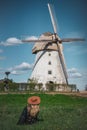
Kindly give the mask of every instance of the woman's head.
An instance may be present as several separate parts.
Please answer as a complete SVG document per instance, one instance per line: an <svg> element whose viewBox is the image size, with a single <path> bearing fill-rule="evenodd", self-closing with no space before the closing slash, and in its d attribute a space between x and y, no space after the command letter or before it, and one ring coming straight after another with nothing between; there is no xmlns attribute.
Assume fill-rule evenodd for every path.
<svg viewBox="0 0 87 130"><path fill-rule="evenodd" d="M31 96L33 97L29 97L27 101L28 104L35 105L40 104L41 100L39 96Z"/></svg>
<svg viewBox="0 0 87 130"><path fill-rule="evenodd" d="M41 101L40 97L36 96L31 96L33 97L29 97L27 101L28 105L27 103L27 109L30 115L30 116L34 117L37 116L40 110L39 105Z"/></svg>

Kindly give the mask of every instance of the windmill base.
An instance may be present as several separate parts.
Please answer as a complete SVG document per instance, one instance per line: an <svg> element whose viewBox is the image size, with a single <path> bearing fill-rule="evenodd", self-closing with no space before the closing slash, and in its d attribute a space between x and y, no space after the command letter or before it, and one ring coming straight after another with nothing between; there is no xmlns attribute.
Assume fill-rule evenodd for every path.
<svg viewBox="0 0 87 130"><path fill-rule="evenodd" d="M77 88L75 84L67 84L69 85L65 84L54 84L50 83L48 84L43 84L42 89L45 91L58 91L62 92L63 91L67 92L71 92L74 91L72 92L77 91Z"/></svg>
<svg viewBox="0 0 87 130"><path fill-rule="evenodd" d="M38 91L58 91L63 92L61 91L70 92L77 91L77 89L76 84L62 84L64 83L60 84L51 82L43 83L39 83L34 81L30 79L28 82L29 88L32 89L33 87L33 90Z"/></svg>

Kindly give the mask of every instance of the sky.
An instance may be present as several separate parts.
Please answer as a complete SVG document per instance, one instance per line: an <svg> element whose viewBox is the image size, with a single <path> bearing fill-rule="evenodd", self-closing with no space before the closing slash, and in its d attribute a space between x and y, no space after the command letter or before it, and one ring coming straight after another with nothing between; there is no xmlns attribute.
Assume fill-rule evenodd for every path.
<svg viewBox="0 0 87 130"><path fill-rule="evenodd" d="M6 0L0 0L0 79L6 78L5 73L6 71L10 71L9 79L13 79L13 81L18 82L27 82L28 78L31 76L32 70L35 60L35 54L32 54L32 48L34 44L32 43L28 43L26 44L21 42L22 39L38 38L42 33L47 32L52 32L53 34L53 29L48 9L47 4L50 3L54 6L55 13L57 22L57 26L58 34L61 39L64 38L87 38L87 9L86 4L87 6L87 1L85 0L32 0L10 0L4 1ZM67 68L68 74L68 80L70 84L76 84L78 89L83 90L84 90L85 86L87 83L87 41L83 42L63 43L65 60Z"/></svg>

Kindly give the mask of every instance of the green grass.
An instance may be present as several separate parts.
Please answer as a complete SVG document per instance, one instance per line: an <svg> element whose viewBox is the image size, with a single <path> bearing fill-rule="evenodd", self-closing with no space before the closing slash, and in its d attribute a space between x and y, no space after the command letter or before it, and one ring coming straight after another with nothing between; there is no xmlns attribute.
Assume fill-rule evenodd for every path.
<svg viewBox="0 0 87 130"><path fill-rule="evenodd" d="M74 96L70 96L58 94L54 95L42 94L33 94L41 97L41 101L40 108L41 110L39 115L42 120L43 118L43 121L40 121L32 125L23 125L25 126L16 125L17 122L23 109L26 105L27 98L33 95L31 94L8 94L4 95L0 95L0 130L87 130L87 98L78 97Z"/></svg>

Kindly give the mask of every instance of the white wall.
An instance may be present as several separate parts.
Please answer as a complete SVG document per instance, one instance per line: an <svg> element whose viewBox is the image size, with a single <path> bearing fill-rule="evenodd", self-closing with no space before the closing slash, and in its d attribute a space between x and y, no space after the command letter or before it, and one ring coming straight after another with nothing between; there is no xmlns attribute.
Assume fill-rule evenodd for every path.
<svg viewBox="0 0 87 130"><path fill-rule="evenodd" d="M60 84L62 83L66 83L66 81L62 68L60 61L59 56L57 51L51 51L53 50L47 51L46 49L46 51L42 56L40 55L44 52L42 51L41 51L36 54L36 58L35 62L36 60L35 64L36 63L34 68L32 72L32 74L30 78L32 79L32 78L37 80L37 81L42 83L44 84L50 81L52 81ZM52 70L52 74L48 74L49 69L51 72ZM51 65L48 64L49 60L51 63ZM50 56L48 55L51 54Z"/></svg>

